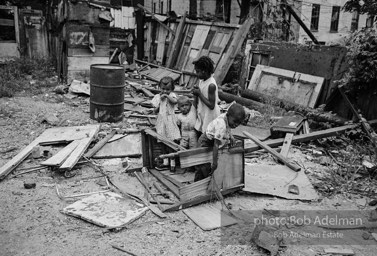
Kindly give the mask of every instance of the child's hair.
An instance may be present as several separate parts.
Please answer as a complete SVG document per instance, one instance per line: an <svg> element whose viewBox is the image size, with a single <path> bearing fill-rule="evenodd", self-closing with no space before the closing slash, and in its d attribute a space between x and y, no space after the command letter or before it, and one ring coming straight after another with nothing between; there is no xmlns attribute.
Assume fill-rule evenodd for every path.
<svg viewBox="0 0 377 256"><path fill-rule="evenodd" d="M190 103L191 105L191 103L190 99L186 96L180 96L177 101L178 105L184 104L186 103Z"/></svg>
<svg viewBox="0 0 377 256"><path fill-rule="evenodd" d="M243 106L237 103L233 103L229 108L227 112L227 113L229 116L233 116L237 118L238 120L243 121L245 119L246 115L245 111Z"/></svg>
<svg viewBox="0 0 377 256"><path fill-rule="evenodd" d="M212 59L207 56L202 56L197 60L193 61L193 63L197 68L202 70L205 71L209 72L211 74L215 73L214 72L214 63Z"/></svg>
<svg viewBox="0 0 377 256"><path fill-rule="evenodd" d="M167 76L166 76L162 78L159 83L159 87L161 88L163 84L164 85L170 84L171 86L172 91L174 91L175 88L174 81L171 77Z"/></svg>

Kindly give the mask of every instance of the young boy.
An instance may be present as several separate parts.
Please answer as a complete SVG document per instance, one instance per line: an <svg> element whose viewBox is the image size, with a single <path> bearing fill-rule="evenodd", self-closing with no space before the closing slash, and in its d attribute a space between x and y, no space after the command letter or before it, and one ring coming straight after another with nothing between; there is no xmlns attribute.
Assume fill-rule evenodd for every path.
<svg viewBox="0 0 377 256"><path fill-rule="evenodd" d="M195 177L194 181L198 181L203 179L209 176L217 169L218 159L218 149L230 144L234 144L234 139L231 133L231 129L238 127L245 119L245 111L242 105L235 103L231 105L226 113L219 116L209 124L205 132L201 136L198 143L202 147L213 147L213 160L212 167L210 163L209 163L196 166L196 170Z"/></svg>
<svg viewBox="0 0 377 256"><path fill-rule="evenodd" d="M177 123L179 127L180 125L181 134L181 138L180 145L186 148L187 149L196 148L197 146L197 134L194 127L195 125L197 116L196 115L196 110L194 106L192 106L191 102L187 96L182 96L178 98L178 108L181 112L181 113L177 115Z"/></svg>

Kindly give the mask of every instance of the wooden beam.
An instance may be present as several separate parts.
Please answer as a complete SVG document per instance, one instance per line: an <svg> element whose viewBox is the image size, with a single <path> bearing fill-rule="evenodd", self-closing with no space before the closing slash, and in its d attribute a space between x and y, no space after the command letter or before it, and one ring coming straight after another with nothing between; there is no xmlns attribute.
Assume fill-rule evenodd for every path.
<svg viewBox="0 0 377 256"><path fill-rule="evenodd" d="M280 153L283 157L287 157L288 155L288 154L292 140L293 136L293 133L287 133L284 139L283 145Z"/></svg>
<svg viewBox="0 0 377 256"><path fill-rule="evenodd" d="M159 140L166 145L172 149L176 151L185 150L186 150L185 148L177 144L172 141L171 141L163 136L160 135L153 131L154 130L149 129L145 129L144 132L149 135Z"/></svg>
<svg viewBox="0 0 377 256"><path fill-rule="evenodd" d="M234 60L236 56L240 50L247 35L249 31L251 26L254 22L254 20L250 17L248 17L248 18L242 25L235 34L231 44L224 55L222 57L219 62L215 71L214 76L215 79L220 85L227 74L229 69L233 63Z"/></svg>
<svg viewBox="0 0 377 256"><path fill-rule="evenodd" d="M112 130L107 136L98 143L85 154L84 157L89 158L90 158L102 148L116 133L116 130Z"/></svg>
<svg viewBox="0 0 377 256"><path fill-rule="evenodd" d="M213 193L203 196L190 200L184 202L180 202L175 204L171 206L165 207L164 212L167 211L174 211L187 208L204 202L208 201L212 199L216 199L216 193ZM242 189L244 187L243 183L242 185L238 185L234 187L224 190L220 191L223 196L229 194L230 194Z"/></svg>
<svg viewBox="0 0 377 256"><path fill-rule="evenodd" d="M166 179L165 178L161 173L153 169L149 169L149 172L164 185L179 199L180 197L179 192L179 188L173 184L173 183Z"/></svg>
<svg viewBox="0 0 377 256"><path fill-rule="evenodd" d="M137 4L138 7L142 9L147 13L151 15L152 18L157 21L160 25L166 29L175 36L175 31L174 31L169 27L160 21L153 13L148 10L143 6L141 4Z"/></svg>
<svg viewBox="0 0 377 256"><path fill-rule="evenodd" d="M301 170L301 167L295 165L289 162L284 156L280 154L270 147L264 143L260 141L260 140L249 133L244 131L243 133L257 144L266 150L281 161L290 168L294 171L298 172L299 171Z"/></svg>
<svg viewBox="0 0 377 256"><path fill-rule="evenodd" d="M293 143L298 143L305 142L318 139L327 137L336 136L348 130L357 128L360 124L351 124L353 125L349 125L333 128L320 131L317 131L307 134L298 135L293 137L292 142ZM284 139L280 138L281 139L277 139L265 141L264 140L264 144L268 145L270 147L277 147L282 145L284 141ZM255 143L254 145L250 145L249 144L247 148L245 148L244 153L250 153L261 149L262 147ZM377 124L377 120L372 120L368 122L372 124ZM240 150L239 149L235 149L233 153L240 152ZM232 148L230 151L233 152Z"/></svg>
<svg viewBox="0 0 377 256"><path fill-rule="evenodd" d="M175 36L169 46L170 50L170 53L168 50L169 55L166 62L166 66L169 68L175 67L174 66L178 57L179 50L180 50L182 45L181 45L184 35L184 33L186 18L187 13L185 12L179 23L177 28L176 31L178 34L179 35Z"/></svg>
<svg viewBox="0 0 377 256"><path fill-rule="evenodd" d="M154 201L156 201L158 206L161 211L163 211L164 208L156 198L149 187L149 186L142 175L142 174L138 173L140 172L136 172L134 173L136 177L144 187L146 191L147 191Z"/></svg>
<svg viewBox="0 0 377 256"><path fill-rule="evenodd" d="M285 4L286 8L291 15L292 13L292 15L304 30L314 43L318 45L319 43L318 41L310 30L306 25L296 13L292 8L286 1L287 0L283 0L282 3Z"/></svg>

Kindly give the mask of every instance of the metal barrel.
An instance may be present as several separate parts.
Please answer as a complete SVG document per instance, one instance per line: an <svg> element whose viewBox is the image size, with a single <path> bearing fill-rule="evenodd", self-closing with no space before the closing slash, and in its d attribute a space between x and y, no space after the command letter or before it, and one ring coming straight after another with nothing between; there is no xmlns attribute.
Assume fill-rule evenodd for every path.
<svg viewBox="0 0 377 256"><path fill-rule="evenodd" d="M124 68L121 66L105 64L93 64L90 68L90 118L98 121L99 122L115 122L122 121L124 109L124 96L125 74Z"/></svg>

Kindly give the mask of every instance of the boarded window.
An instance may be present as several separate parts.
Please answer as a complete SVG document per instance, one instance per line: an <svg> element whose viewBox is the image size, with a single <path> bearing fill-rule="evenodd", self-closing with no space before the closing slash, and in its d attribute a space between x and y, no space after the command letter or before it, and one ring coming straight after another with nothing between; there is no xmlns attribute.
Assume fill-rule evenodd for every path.
<svg viewBox="0 0 377 256"><path fill-rule="evenodd" d="M314 31L318 31L319 20L320 12L320 5L318 4L313 4L312 9L311 24L310 29Z"/></svg>
<svg viewBox="0 0 377 256"><path fill-rule="evenodd" d="M353 13L351 25L351 31L356 31L358 29L359 21L359 13L360 12L357 11L353 12Z"/></svg>
<svg viewBox="0 0 377 256"><path fill-rule="evenodd" d="M339 19L340 13L340 7L338 6L333 6L332 11L331 21L330 32L338 32Z"/></svg>

